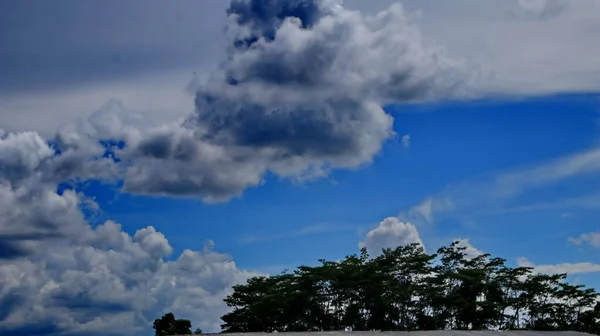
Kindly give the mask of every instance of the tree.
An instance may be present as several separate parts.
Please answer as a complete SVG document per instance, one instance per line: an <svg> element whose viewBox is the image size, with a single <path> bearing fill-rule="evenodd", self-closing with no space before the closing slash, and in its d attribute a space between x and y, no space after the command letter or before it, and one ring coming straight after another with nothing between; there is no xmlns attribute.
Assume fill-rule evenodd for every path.
<svg viewBox="0 0 600 336"><path fill-rule="evenodd" d="M200 335L202 334L202 330L200 328L196 328L195 332L194 330L194 335Z"/></svg>
<svg viewBox="0 0 600 336"><path fill-rule="evenodd" d="M225 301L233 310L222 317L224 332L325 331L351 329L356 331L373 330L443 330L452 329L469 330L514 329L537 330L572 330L600 334L600 304L596 304L598 295L594 290L566 283L566 274L546 275L533 273L531 268L506 266L505 260L485 254L472 258L466 255L465 247L455 242L428 255L420 245L413 244L392 249L383 249L378 257L370 257L365 248L337 262L320 260L320 265L314 267L300 266L296 270L269 277L257 277L249 279L246 284L235 286Z"/></svg>
<svg viewBox="0 0 600 336"><path fill-rule="evenodd" d="M153 327L155 331L155 336L181 335L191 334L191 324L190 320L176 319L173 313L167 313L161 318L154 321Z"/></svg>

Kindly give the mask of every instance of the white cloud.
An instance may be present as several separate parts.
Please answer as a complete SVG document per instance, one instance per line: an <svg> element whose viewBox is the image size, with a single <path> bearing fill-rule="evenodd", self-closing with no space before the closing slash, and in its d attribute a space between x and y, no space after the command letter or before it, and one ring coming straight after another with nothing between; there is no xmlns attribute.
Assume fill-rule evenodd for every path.
<svg viewBox="0 0 600 336"><path fill-rule="evenodd" d="M422 202L412 207L401 215L413 221L420 221L433 222L437 216L469 216L477 214L486 214L563 207L576 207L597 208L600 204L596 194L568 198L550 203L532 203L509 209L506 203L527 191L554 185L570 179L586 177L600 171L600 148L594 148L589 150L569 155L530 167L506 172L483 175L454 184L449 185L440 192L428 197Z"/></svg>
<svg viewBox="0 0 600 336"><path fill-rule="evenodd" d="M151 320L170 310L208 331L218 331L219 318L227 309L222 300L232 287L254 274L238 269L229 256L212 251L210 243L203 251L184 250L173 262L166 259L173 249L165 237L149 225L130 236L117 224L109 221L92 229L80 208L94 204L84 196L73 191L56 192L59 183L95 179L114 181L124 179L124 191L146 194L202 197L206 202L226 200L242 193L245 188L260 184L267 171L293 178L324 175L330 167L353 168L369 163L387 138L393 137L392 118L381 109L382 102L407 102L463 95L464 70L438 50L423 46L419 32L399 4L370 17L343 8L334 1L306 7L301 3L290 4L317 21L300 23L297 19L281 20L270 7L267 16L254 13L245 1L233 1L228 22L229 54L221 70L203 82L198 79L187 88L197 90L194 104L189 100L193 113L181 121L185 91L169 91L174 79L158 77L133 80L124 86L103 85L78 89L60 88L52 93L41 91L38 96L16 94L0 106L3 117L43 111L62 121L80 113L80 109L105 99L124 96L141 114L136 114L114 99L96 112L61 126L50 139L51 147L38 132L1 132L0 146L0 302L3 308L0 328L17 334L82 333L90 334L125 333L148 330ZM373 243L382 229L396 233L396 243L421 241L413 225L387 221L367 237ZM29 118L38 124L19 118L8 124L11 129L51 127L49 118ZM109 149L122 160L114 161L100 141L125 142L124 148ZM65 102L74 107L57 114ZM170 97L156 106L152 106L166 94ZM254 41L251 49L243 45L248 41ZM274 26L277 31L273 40L270 33ZM63 102L61 92L70 100Z"/></svg>
<svg viewBox="0 0 600 336"><path fill-rule="evenodd" d="M181 0L176 6L149 0L150 5L140 8L136 22L116 10L109 24L98 16L88 17L84 24L95 28L95 39L74 35L71 40L53 39L43 44L37 41L48 41L47 31L57 29L55 36L62 36L62 30L79 31L81 27L73 26L74 22L56 25L53 20L61 20L60 13L88 11L92 4L59 10L56 15L39 18L30 12L10 32L18 37L10 40L21 41L25 33L31 42L25 50L20 44L6 50L12 58L19 60L18 53L39 54L33 71L29 58L24 57L15 75L9 71L11 88L23 86L24 77L30 82L38 80L34 90L12 91L0 99L0 124L9 130L37 130L48 136L62 123L89 113L90 107L99 106L111 98L122 99L130 107L157 118L187 115L194 107L184 89L193 72L205 72L214 68L223 55L224 35L220 30L219 20L224 19L225 2L207 4ZM596 92L600 81L600 46L597 42L597 30L600 23L600 4L594 0L514 0L487 2L476 0L457 0L450 3L442 0L403 0L405 11L380 33L394 32L389 40L386 60L377 54L381 49L376 47L363 55L367 67L386 67L403 62L409 64L420 57L393 60L404 51L398 41L408 41L417 35L424 45L435 47L442 46L447 54L489 74L471 88L482 94L544 94L560 92ZM123 64L137 70L134 74L106 66L106 60L97 57L89 59L82 55L77 59L94 71L82 81L63 86L62 80L82 76L66 61L73 50L93 48L92 56L101 53L122 55ZM345 0L346 7L374 14L397 2L392 0ZM62 62L52 65L70 76L49 78L47 53ZM207 13L206 17L196 21L189 18L172 25L172 10L183 19L187 13ZM157 60L151 67L138 67L138 55ZM158 54L152 48L156 43L170 46ZM157 31L156 19L170 22ZM31 22L39 24L37 29L22 29ZM411 25L399 27L407 22L404 17L412 19ZM408 47L415 51L416 44L408 43ZM107 79L105 75L108 69L112 76ZM573 57L572 50L578 50L577 57ZM360 45L365 39L355 39ZM365 51L369 44L359 47ZM178 62L160 62L174 59ZM358 66L359 73L366 68ZM19 75L25 71L31 76ZM138 29L131 29L133 22Z"/></svg>
<svg viewBox="0 0 600 336"><path fill-rule="evenodd" d="M482 71L491 73L489 77L480 83L480 90L499 95L513 94L517 95L548 94L570 92L597 92L600 81L600 45L595 42L597 30L600 24L600 3L594 0L568 1L570 0L524 1L511 0L507 1L484 2L475 0L459 0L449 3L433 0L404 0L406 7L410 9L422 9L423 14L417 21L429 43L442 43L449 54L481 66ZM572 57L572 50L577 50L581 57Z"/></svg>
<svg viewBox="0 0 600 336"><path fill-rule="evenodd" d="M0 134L0 158L2 175L13 175L12 178L17 178L14 174L21 175L29 175L40 165L42 161L52 156L55 152L47 145L46 141L35 132L25 132L21 133L14 133Z"/></svg>
<svg viewBox="0 0 600 336"><path fill-rule="evenodd" d="M190 319L194 325L208 331L219 331L220 317L228 310L222 300L231 290L232 285L242 283L250 276L257 275L239 269L229 256L213 251L210 243L201 251L184 250L173 262L164 260L172 250L166 238L151 226L139 230L132 236L122 231L120 225L109 221L92 229L88 229L82 241L74 240L70 237L53 242L46 242L38 246L35 253L26 258L0 264L0 280L3 285L0 291L0 301L7 309L1 318L0 329L19 334L33 332L31 328L37 328L34 334L41 335L60 332L106 335L112 331L116 334L136 334L150 331L152 320L171 310L177 317Z"/></svg>
<svg viewBox="0 0 600 336"><path fill-rule="evenodd" d="M501 194L512 194L517 193L524 189L555 182L569 178L578 175L588 174L600 171L600 148L595 148L583 152L572 154L535 167L518 171L508 173L497 177L495 182L498 186L502 186Z"/></svg>
<svg viewBox="0 0 600 336"><path fill-rule="evenodd" d="M365 239L359 242L359 247L361 248L366 247L369 252L373 255L379 254L383 248L393 248L410 244L415 243L419 244L423 247L423 243L419 235L417 228L411 223L401 222L397 217L388 217L383 220L374 228L367 233Z"/></svg>
<svg viewBox="0 0 600 336"><path fill-rule="evenodd" d="M8 131L34 130L39 132L46 137L52 137L60 126L73 120L91 115L94 109L103 105L110 100L119 100L124 102L130 110L140 111L144 118L161 122L170 122L178 118L189 115L194 109L193 102L193 95L186 91L186 85L192 77L192 69L163 74L155 73L124 79L79 86L62 88L58 90L15 93L10 95L2 96L0 100L0 124Z"/></svg>
<svg viewBox="0 0 600 336"><path fill-rule="evenodd" d="M432 197L428 197L420 203L416 205L409 209L408 214L401 213L400 217L407 220L416 222L421 223L423 222L428 223L432 223L435 219L435 212L444 210L440 206L443 204L439 200ZM444 208L451 205L449 204L445 204Z"/></svg>
<svg viewBox="0 0 600 336"><path fill-rule="evenodd" d="M82 156L91 148L100 148L93 140L108 139L125 141L128 146L117 154L124 159L117 172L124 181L123 191L141 194L199 197L208 202L224 201L242 194L245 189L259 185L268 171L290 179L316 178L327 174L331 168L354 168L369 164L387 139L393 137L393 118L380 107L385 102L405 102L464 96L470 76L461 64L451 61L438 49L424 47L418 28L414 26L399 3L375 15L367 15L345 9L335 1L319 2L310 7L300 3L290 3L303 13L306 22L289 18L282 21L276 14L284 9L279 5L269 9L268 16L259 15L245 1L233 1L227 26L229 46L228 57L221 70L201 83L196 83L195 112L182 122L176 120L155 127L113 109L123 109L122 105L107 106L87 120L74 122L57 134ZM75 145L81 138L92 143ZM101 113L110 113L110 118L100 117Z"/></svg>
<svg viewBox="0 0 600 336"><path fill-rule="evenodd" d="M591 273L600 272L600 264L596 264L588 262L572 263L549 264L545 265L537 265L530 261L524 257L521 257L516 260L519 267L532 267L534 272L546 274L557 274L568 273L569 275Z"/></svg>
<svg viewBox="0 0 600 336"><path fill-rule="evenodd" d="M476 258L476 257L485 253L482 250L478 249L471 245L469 239L461 238L455 240L458 241L458 245L459 247L463 247L465 248L464 252L467 258L470 259Z"/></svg>
<svg viewBox="0 0 600 336"><path fill-rule="evenodd" d="M173 249L165 237L151 226L137 230L133 236L123 232L119 224L109 221L92 229L81 210L94 210L96 205L84 195L68 190L58 194L57 187L62 178L78 177L89 178L104 176L104 164L96 167L88 153L96 153L96 143L67 127L61 130L57 145L64 153L58 156L35 132L17 133L4 133L0 139L0 284L0 305L4 308L0 313L0 330L14 334L83 334L94 335L147 333L151 327L151 321L169 311L193 321L195 325L210 331L219 331L220 317L228 310L222 300L231 290L232 285L244 282L253 273L238 269L230 256L213 251L210 242L203 251L184 250L173 262L166 259ZM101 133L102 127L92 129Z"/></svg>
<svg viewBox="0 0 600 336"><path fill-rule="evenodd" d="M117 93L127 92L133 96L142 91L149 92L132 100L134 109L145 110L145 118L172 120L167 126L152 128L135 124L118 134L131 143L123 154L129 160L122 170L125 190L133 193L201 197L207 202L222 201L242 194L244 189L259 185L268 171L294 179L314 178L325 175L332 168L353 168L368 164L380 150L383 142L393 136L393 118L383 111L379 105L388 102L406 102L445 98L467 98L478 94L480 74L465 63L452 60L447 53L423 36L413 17L397 3L372 16L346 9L337 1L325 1L298 8L306 22L290 18L282 20L275 14L283 9L276 6L266 16L256 15L244 1L233 1L227 22L227 59L213 76L192 85L197 91L195 104L185 108L187 97L183 88L168 92L169 99L160 99L166 104L156 106L154 97L164 97L161 91L186 75L170 73L137 80L102 95L97 88L80 97L88 105L93 91L95 99L105 99ZM519 6L502 6L502 10L542 11L553 6L551 0L538 3L523 3ZM88 128L71 130L68 135L93 138L101 133L94 124L91 135ZM2 109L11 110L10 114L23 115L22 103L36 101L25 96L22 100ZM526 184L534 183L547 175L542 171L521 179ZM585 13L577 4L559 16ZM176 120L189 110L196 110L183 125ZM64 163L73 166L86 158L72 157ZM436 18L435 9L423 2L424 11ZM470 14L485 9L479 5L469 7ZM440 23L424 20L421 25L438 27ZM26 109L45 110L49 107L41 104ZM590 152L591 157L580 157L580 161L596 160ZM48 121L28 116L44 125ZM405 146L410 138L407 134L402 140ZM436 200L431 208L440 208ZM494 20L508 20L504 15ZM459 13L450 11L449 18ZM246 47L249 40L254 47ZM126 89L135 86L135 92ZM508 181L512 186L521 184ZM318 59L308 56L320 55Z"/></svg>
<svg viewBox="0 0 600 336"><path fill-rule="evenodd" d="M407 10L415 13L414 17L422 32L426 43L433 45L442 45L449 55L461 59L489 75L479 83L479 90L489 94L506 95L539 95L570 92L597 92L600 82L600 46L596 42L597 36L596 32L600 23L600 3L594 0L513 0L499 1L455 0L451 2L440 0L402 0ZM367 3L359 0L346 0L347 5L366 11L374 11L389 5L394 0L372 0ZM580 56L572 57L572 50L578 50Z"/></svg>
<svg viewBox="0 0 600 336"><path fill-rule="evenodd" d="M593 247L600 247L600 232L591 232L589 233L584 233L582 234L578 237L570 237L569 236L568 241L576 245L588 244L589 245Z"/></svg>
<svg viewBox="0 0 600 336"><path fill-rule="evenodd" d="M411 144L411 138L410 134L406 134L401 137L402 143L405 148L409 148Z"/></svg>
<svg viewBox="0 0 600 336"><path fill-rule="evenodd" d="M380 254L382 249L387 248L394 248L415 243L425 248L425 246L421 238L418 230L416 226L410 223L401 221L398 217L388 217L383 220L374 228L367 232L363 240L359 242L359 248L366 247L370 254L375 256ZM485 253L481 250L473 246L468 238L457 238L452 241L457 242L459 248L464 248L463 252L467 259L472 259Z"/></svg>
<svg viewBox="0 0 600 336"><path fill-rule="evenodd" d="M221 71L202 83L190 84L197 92L194 103L186 93L187 70L72 89L63 87L56 91L16 92L0 103L0 123L7 129L40 129L48 136L60 124L111 98L124 98L133 109L145 112L140 119L114 101L91 116L61 127L53 137L60 156L35 132L0 133L0 284L1 326L16 333L38 334L66 332L106 334L107 329L122 333L148 328L152 319L169 310L207 330L218 330L219 318L226 310L222 300L233 285L254 274L238 269L229 256L213 251L210 243L203 251L186 250L173 261L166 260L172 249L166 238L149 225L131 236L111 221L91 229L79 207L91 201L72 191L56 194L57 183L77 179L124 179L125 191L149 194L202 197L205 201L222 201L241 194L245 188L259 185L268 171L289 178L324 175L330 168L353 168L370 163L385 141L393 136L393 118L383 111L381 103L399 103L446 98L468 98L478 94L516 93L530 94L597 89L600 48L597 40L597 6L584 0L545 20L518 16L491 19L471 13L470 20L459 15L450 20L420 21L436 37L448 44L448 53L460 55L459 51L477 56L465 63L454 61L415 25L412 17L398 4L371 16L344 9L337 1L324 1L306 16L309 23L293 19L280 20L276 15L257 16L239 0L227 22L229 50ZM600 170L600 151L592 150L543 166L453 188L426 201L410 212L432 222L438 211L484 206L534 187L577 175ZM359 243L372 251L412 243L423 244L414 224L387 217ZM115 152L124 159L118 165L110 159L98 159L105 151L98 140L124 140L128 146ZM567 269L577 272L598 271L598 264L536 265L540 270ZM543 15L548 4L521 7L526 12ZM489 69L494 75L484 82L476 81ZM469 255L481 253L466 242ZM454 8L456 14L465 7L443 4ZM485 71L469 65L481 62ZM572 58L572 49L583 57ZM252 40L253 48L243 46Z"/></svg>

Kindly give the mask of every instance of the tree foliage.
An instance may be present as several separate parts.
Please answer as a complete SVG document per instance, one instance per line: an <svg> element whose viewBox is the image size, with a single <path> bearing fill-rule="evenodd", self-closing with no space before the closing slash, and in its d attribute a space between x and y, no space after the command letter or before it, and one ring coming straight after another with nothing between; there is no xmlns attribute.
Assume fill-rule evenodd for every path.
<svg viewBox="0 0 600 336"><path fill-rule="evenodd" d="M351 329L356 330L392 330L399 331L422 330L539 330L552 331L571 330L599 334L600 305L596 303L598 295L594 290L565 282L566 274L546 275L533 273L531 268L506 266L504 259L491 257L488 253L469 259L464 248L454 241L450 246L442 247L434 254L427 254L420 245L415 244L383 250L381 255L371 258L364 248L359 255L351 255L338 262L322 260L317 267L301 266L291 272L285 272L275 276L250 278L246 284L234 286L233 291L224 301L233 310L222 317L224 332L324 331Z"/></svg>
<svg viewBox="0 0 600 336"><path fill-rule="evenodd" d="M191 323L189 320L179 319L175 319L174 313L167 313L161 318L155 320L153 326L155 332L155 336L180 335L187 335L191 334Z"/></svg>

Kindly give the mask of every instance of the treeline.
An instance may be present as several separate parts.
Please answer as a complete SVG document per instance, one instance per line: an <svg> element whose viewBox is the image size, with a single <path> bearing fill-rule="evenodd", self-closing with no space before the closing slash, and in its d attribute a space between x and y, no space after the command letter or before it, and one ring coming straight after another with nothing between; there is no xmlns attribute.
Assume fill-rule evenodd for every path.
<svg viewBox="0 0 600 336"><path fill-rule="evenodd" d="M384 250L380 256L371 258L364 248L359 255L351 255L338 262L320 260L320 265L315 267L302 266L275 276L250 278L245 285L234 286L234 292L224 300L234 310L222 316L224 332L322 331L343 330L348 327L354 330L406 331L415 330L488 330L492 329L511 330L578 331L600 334L600 308L595 290L567 283L566 274L546 275L533 273L532 269L523 267L512 268L507 266L504 259L494 258L487 254L470 259L457 241L448 246L440 248L435 254L428 254L417 244Z"/></svg>
<svg viewBox="0 0 600 336"><path fill-rule="evenodd" d="M176 319L173 313L170 312L155 320L153 324L153 328L155 332L155 336L187 335L191 335L193 333L191 331L192 325L190 320L182 319ZM193 334L196 335L202 335L202 330L198 327Z"/></svg>

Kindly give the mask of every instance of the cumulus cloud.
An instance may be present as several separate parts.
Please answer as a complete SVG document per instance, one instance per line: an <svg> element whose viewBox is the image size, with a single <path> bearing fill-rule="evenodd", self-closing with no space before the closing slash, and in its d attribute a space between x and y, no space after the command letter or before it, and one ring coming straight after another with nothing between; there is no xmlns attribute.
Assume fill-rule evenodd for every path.
<svg viewBox="0 0 600 336"><path fill-rule="evenodd" d="M45 173L40 167L54 167L53 154L34 134L8 135L0 141L3 154L6 144L12 144L13 151L7 156L1 155L0 198L0 305L4 308L0 314L0 335L29 334L81 334L100 335L148 332L151 320L170 310L192 320L196 325L208 330L219 330L220 316L227 310L222 300L234 284L240 283L253 274L238 269L230 257L213 251L210 245L203 251L184 251L175 261L165 261L172 249L165 237L150 226L139 230L132 236L122 231L117 223L107 222L92 229L85 219L82 208L90 202L86 197L71 190L57 193L58 184L44 179Z"/></svg>
<svg viewBox="0 0 600 336"><path fill-rule="evenodd" d="M259 185L267 171L295 179L315 178L323 175L333 168L353 168L369 163L380 150L383 142L393 136L393 118L384 112L380 105L391 102L401 103L439 98L464 97L468 76L461 65L450 60L440 50L424 47L418 30L411 22L400 5L396 4L378 14L369 16L343 8L340 1L292 1L271 3L235 0L229 6L227 31L229 39L228 58L220 70L201 84L196 82L195 113L183 122L141 131L143 138L128 140L128 148L121 154L129 160L124 175L124 190L135 193L201 197L208 202L222 201L241 194L248 187Z"/></svg>
<svg viewBox="0 0 600 336"><path fill-rule="evenodd" d="M411 22L399 3L372 16L346 9L336 0L293 1L268 3L252 0L234 0L228 9L227 32L228 40L227 59L218 71L200 81L196 77L195 113L182 120L176 120L159 125L147 123L116 101L112 101L89 118L64 125L55 135L55 144L62 154L54 157L55 164L44 172L56 180L98 178L112 180L123 179L123 191L141 194L199 197L208 202L224 201L241 194L246 188L259 185L268 172L292 179L313 179L327 174L331 169L359 167L370 163L385 141L393 136L393 118L382 109L382 104L410 102L441 98L466 97L469 75L463 66L447 58L441 50L424 46L418 29ZM126 144L121 148L111 148L122 161L118 166L111 160L89 160L102 156L106 150L98 141Z"/></svg>
<svg viewBox="0 0 600 336"><path fill-rule="evenodd" d="M213 244L209 241L203 251L184 250L176 259L169 261L165 259L172 251L172 247L163 235L150 226L139 230L132 236L122 231L119 224L109 221L90 230L89 226L81 238L68 237L56 242L47 242L38 246L35 253L28 257L0 264L0 303L5 308L0 315L0 334L31 334L42 335L59 333L100 335L149 333L153 319L169 311L179 316L192 320L193 324L209 331L219 331L220 318L228 309L221 300L230 292L232 285L244 282L249 276L256 275L238 269L230 257L212 250Z"/></svg>
<svg viewBox="0 0 600 336"><path fill-rule="evenodd" d="M224 201L241 194L248 187L259 185L268 172L295 179L319 178L335 168L354 168L370 163L385 141L393 136L393 118L382 110L382 104L464 96L467 77L462 66L449 60L441 50L425 47L418 31L399 4L370 17L347 9L337 0L280 1L232 0L227 13L227 57L219 70L207 78L198 78L189 86L196 91L192 116L154 124L114 99L90 116L63 125L48 139L35 132L0 132L0 303L5 308L0 315L0 330L13 334L87 334L134 333L149 326L149 320L169 310L207 330L218 330L219 318L226 310L222 300L231 286L253 274L238 269L228 256L212 251L211 243L202 251L185 250L173 261L167 258L173 249L164 236L148 225L131 236L112 221L93 227L87 222L84 208L94 210L96 204L71 186L90 179L123 183L123 191L144 194L201 197L206 202ZM421 242L415 228L408 224L387 220L367 238L372 246L384 230L396 233L396 243Z"/></svg>
<svg viewBox="0 0 600 336"><path fill-rule="evenodd" d="M375 255L381 253L382 249L387 248L393 248L414 243L424 246L417 229L413 224L401 221L395 217L387 217L374 228L367 233L365 239L358 244L360 248L366 247L369 252Z"/></svg>
<svg viewBox="0 0 600 336"><path fill-rule="evenodd" d="M0 259L9 259L26 255L36 248L37 242L67 235L78 235L87 224L82 215L80 207L86 204L92 204L86 198L70 190L66 190L62 194L58 194L54 173L61 172L68 174L73 170L63 165L65 161L55 156L55 152L37 133L31 132L22 133L6 133L0 137Z"/></svg>
<svg viewBox="0 0 600 336"><path fill-rule="evenodd" d="M364 239L359 242L359 248L366 247L369 252L373 255L377 255L381 253L382 249L387 248L395 248L399 246L403 246L415 243L425 248L424 244L421 238L418 230L416 226L408 222L403 222L397 217L388 217L383 220L374 228L368 231ZM462 251L467 259L472 259L485 253L481 250L473 246L468 238L458 238L453 241L458 243L458 247L465 249Z"/></svg>
<svg viewBox="0 0 600 336"><path fill-rule="evenodd" d="M519 267L532 267L534 272L546 274L557 274L568 273L569 275L591 273L600 272L600 265L588 262L572 263L549 264L545 265L537 265L525 258L526 257L521 257L516 260Z"/></svg>
<svg viewBox="0 0 600 336"><path fill-rule="evenodd" d="M6 179L13 181L20 180L32 174L40 165L44 160L53 156L54 152L42 138L36 132L6 133L2 132L0 135L0 174Z"/></svg>
<svg viewBox="0 0 600 336"><path fill-rule="evenodd" d="M174 261L167 260L173 249L165 237L150 226L138 230L132 235L123 232L119 224L109 221L95 227L90 226L82 210L94 210L96 205L84 195L70 189L58 192L60 179L108 177L105 170L96 168L116 161L106 158L88 158L76 165L67 165L64 155L69 159L81 157L95 146L89 137L82 137L79 132L71 133L68 127L60 131L61 137L56 147L51 146L36 133L3 133L0 139L0 284L0 335L31 334L87 334L91 335L132 334L149 331L152 319L169 311L190 319L205 330L219 331L220 316L228 310L222 301L234 284L240 283L254 274L238 269L229 256L213 251L211 243L202 251L185 250ZM95 127L94 132L100 132L102 127Z"/></svg>
<svg viewBox="0 0 600 336"><path fill-rule="evenodd" d="M468 259L473 259L485 253L480 249L476 248L470 243L469 239L461 238L460 238L456 240L458 242L458 246L466 249L463 252Z"/></svg>
<svg viewBox="0 0 600 336"><path fill-rule="evenodd" d="M150 226L139 230L132 235L123 232L120 225L110 221L92 228L86 219L85 210L95 211L96 205L84 195L61 184L92 179L115 181L122 172L116 152L124 153L124 149L108 147L102 143L124 139L128 143L142 142L144 129L133 114L125 113L118 102L112 102L91 117L62 127L52 141L47 141L35 132L2 132L0 139L0 284L0 335L31 334L39 335L52 334L135 334L149 331L152 319L169 311L193 321L195 325L210 331L219 331L220 316L228 310L222 301L234 284L240 283L254 274L238 269L229 256L213 251L211 243L202 251L185 250L173 261L166 260L173 249L163 235Z"/></svg>
<svg viewBox="0 0 600 336"><path fill-rule="evenodd" d="M600 247L600 232L592 232L588 233L584 233L582 234L578 237L569 237L568 240L571 243L577 245L587 244L593 247Z"/></svg>
<svg viewBox="0 0 600 336"><path fill-rule="evenodd" d="M148 327L150 319L170 310L207 330L218 330L219 318L227 309L221 301L231 286L253 274L238 269L228 256L212 251L210 243L203 252L186 250L172 262L166 259L173 250L164 236L150 226L129 235L112 221L91 228L82 208L96 205L74 189L58 186L94 179L110 182L123 181L123 191L132 193L199 197L208 202L223 201L242 193L247 187L259 185L268 171L293 179L318 178L334 168L352 168L368 164L381 148L383 142L393 136L393 118L382 110L382 104L464 96L466 77L462 67L446 58L441 50L425 48L418 31L399 4L370 17L344 8L340 1L328 0L273 2L232 0L227 12L228 57L217 72L190 85L196 90L193 115L168 122L152 123L114 99L87 118L77 120L60 127L49 140L34 132L0 132L0 274L1 278L0 301L5 309L0 317L0 330L12 333L133 333ZM411 224L385 222L380 229L395 231L397 243L421 240ZM368 241L380 239L374 230ZM402 229L408 236L401 241Z"/></svg>

